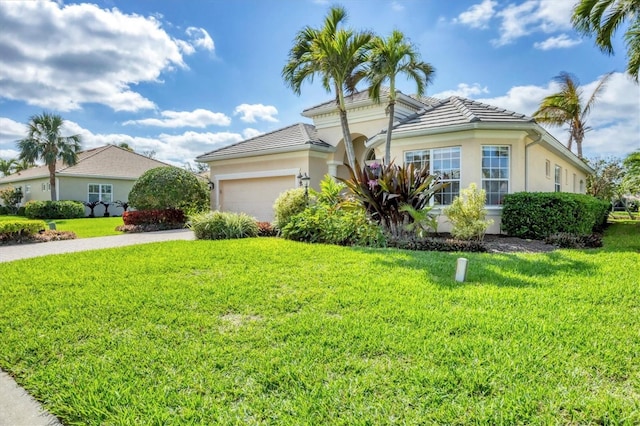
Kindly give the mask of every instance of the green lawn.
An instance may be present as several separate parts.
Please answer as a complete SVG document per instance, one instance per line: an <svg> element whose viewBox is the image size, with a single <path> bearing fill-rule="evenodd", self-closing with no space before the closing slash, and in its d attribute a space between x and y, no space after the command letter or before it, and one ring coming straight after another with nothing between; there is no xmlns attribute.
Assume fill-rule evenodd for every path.
<svg viewBox="0 0 640 426"><path fill-rule="evenodd" d="M123 233L115 230L117 226L123 225L122 217L117 216L115 217L102 217L90 218L68 219L64 219L46 220L46 222L55 222L57 231L73 231L78 238L86 238L103 236L116 235ZM15 216L0 216L0 221L15 220L25 220L25 217Z"/></svg>
<svg viewBox="0 0 640 426"><path fill-rule="evenodd" d="M617 224L608 229L603 249L576 251L562 250L544 254L465 254L471 264L466 284L453 281L456 254L363 249L304 244L275 239L216 241L180 241L55 256L0 264L0 365L66 424L285 424L298 425L411 424L640 424L640 224Z"/></svg>

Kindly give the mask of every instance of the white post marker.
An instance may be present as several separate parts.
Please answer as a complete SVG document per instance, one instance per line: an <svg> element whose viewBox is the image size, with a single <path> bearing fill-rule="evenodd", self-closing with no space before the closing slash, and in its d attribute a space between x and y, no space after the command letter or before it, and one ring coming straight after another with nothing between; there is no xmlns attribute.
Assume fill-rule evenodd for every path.
<svg viewBox="0 0 640 426"><path fill-rule="evenodd" d="M468 260L469 259L463 258L458 258L457 260L456 271L455 280L458 282L464 282L466 279Z"/></svg>

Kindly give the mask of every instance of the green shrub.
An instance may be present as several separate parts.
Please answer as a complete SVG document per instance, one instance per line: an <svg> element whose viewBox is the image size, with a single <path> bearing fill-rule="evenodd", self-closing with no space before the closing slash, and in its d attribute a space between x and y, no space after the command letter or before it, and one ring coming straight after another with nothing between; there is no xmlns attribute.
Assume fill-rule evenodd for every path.
<svg viewBox="0 0 640 426"><path fill-rule="evenodd" d="M26 203L25 206L25 215L31 219L64 219L81 218L85 216L85 210L83 202L65 200L63 201L37 201L33 200Z"/></svg>
<svg viewBox="0 0 640 426"><path fill-rule="evenodd" d="M484 189L478 189L475 183L471 183L469 187L461 190L460 195L455 198L450 206L444 207L443 212L452 224L453 227L451 231L452 236L464 240L482 240L487 228L494 222L491 220L486 220L486 211L484 207L486 200L486 193Z"/></svg>
<svg viewBox="0 0 640 426"><path fill-rule="evenodd" d="M135 182L129 195L129 204L139 210L151 210L180 209L190 214L206 211L209 207L209 192L205 183L200 181L194 174L183 169L175 167L158 167L147 171Z"/></svg>
<svg viewBox="0 0 640 426"><path fill-rule="evenodd" d="M289 222L293 216L302 212L307 207L308 201L305 196L305 190L302 188L294 188L281 193L275 201L273 206L275 218L273 225L278 229L282 230Z"/></svg>
<svg viewBox="0 0 640 426"><path fill-rule="evenodd" d="M550 235L561 233L567 233L577 235L587 235L601 230L605 227L610 207L610 203L600 200L588 195L567 193L539 193L522 192L505 195L502 214L502 229L509 235L523 238L538 239L542 240Z"/></svg>
<svg viewBox="0 0 640 426"><path fill-rule="evenodd" d="M386 246L401 249L420 251L460 252L486 252L487 249L483 242L478 240L463 240L451 239L433 238L429 237L425 238L415 237L411 237L389 238Z"/></svg>
<svg viewBox="0 0 640 426"><path fill-rule="evenodd" d="M46 223L41 220L13 220L9 221L4 221L0 222L0 242L11 241L20 241L21 239L29 237L41 231L46 229Z"/></svg>
<svg viewBox="0 0 640 426"><path fill-rule="evenodd" d="M385 245L385 238L381 228L376 224L370 221L364 209L360 207L351 209L333 208L323 204L317 204L292 217L289 222L282 230L282 236L287 239L312 243L321 243L351 246L381 247Z"/></svg>
<svg viewBox="0 0 640 426"><path fill-rule="evenodd" d="M10 211L8 207L4 206L0 206L0 215L9 215L10 213Z"/></svg>
<svg viewBox="0 0 640 426"><path fill-rule="evenodd" d="M258 236L263 237L272 237L277 236L277 230L273 227L271 223L267 222L257 222L258 227L259 231L258 232Z"/></svg>
<svg viewBox="0 0 640 426"><path fill-rule="evenodd" d="M192 216L190 227L194 232L197 239L206 239L210 240L227 239L233 239L251 237L258 237L259 228L255 219L244 213L236 213L213 211Z"/></svg>
<svg viewBox="0 0 640 426"><path fill-rule="evenodd" d="M380 224L389 233L396 236L404 233L406 224L413 222L411 214L401 207L407 205L416 211L420 211L427 207L431 198L447 184L439 182L437 176L429 174L428 166L417 170L413 164L398 166L394 164L382 165L375 163L371 165L361 167L356 163L355 171L349 168L351 179L347 180L341 179L351 191L373 220Z"/></svg>

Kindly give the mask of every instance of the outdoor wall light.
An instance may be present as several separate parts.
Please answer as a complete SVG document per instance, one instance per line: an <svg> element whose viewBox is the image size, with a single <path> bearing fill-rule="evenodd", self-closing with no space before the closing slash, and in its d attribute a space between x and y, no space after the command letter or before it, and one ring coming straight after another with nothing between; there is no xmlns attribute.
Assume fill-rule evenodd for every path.
<svg viewBox="0 0 640 426"><path fill-rule="evenodd" d="M305 189L305 198L308 203L308 190L311 177L305 172L303 176L300 172L297 177L299 182L299 185L304 187Z"/></svg>
<svg viewBox="0 0 640 426"><path fill-rule="evenodd" d="M207 184L210 191L212 191L215 187L215 185L213 181L210 180L209 179Z"/></svg>

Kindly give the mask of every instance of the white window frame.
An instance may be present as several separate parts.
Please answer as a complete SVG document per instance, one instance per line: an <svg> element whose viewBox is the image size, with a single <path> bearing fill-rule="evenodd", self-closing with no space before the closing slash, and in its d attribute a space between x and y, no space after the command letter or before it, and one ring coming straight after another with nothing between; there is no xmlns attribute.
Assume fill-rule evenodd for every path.
<svg viewBox="0 0 640 426"><path fill-rule="evenodd" d="M562 181L561 183L562 177L562 167L556 164L555 166L554 173L554 191L557 192L562 192L561 189Z"/></svg>
<svg viewBox="0 0 640 426"><path fill-rule="evenodd" d="M450 201L452 202L454 198L460 194L460 190L462 170L461 164L462 158L461 146L446 147L406 151L404 153L405 165L413 164L418 168L422 168L425 164L429 164L429 174L440 175L440 182L449 182L450 185L438 192L430 200L430 205L449 205L450 203L446 204L436 202L436 197L442 197L443 192L450 197ZM433 164L439 161L434 158L439 153L443 154L447 152L450 153L457 152L458 169L450 167L447 171L457 171L457 178L445 177L442 176L439 169ZM452 189L457 183L457 191ZM413 157L413 161L409 161L409 156ZM441 161L448 161L446 159Z"/></svg>
<svg viewBox="0 0 640 426"><path fill-rule="evenodd" d="M87 202L91 202L92 200L91 194L92 195L98 194L97 200L93 200L94 201L113 203L113 185L111 184L89 183L87 189L88 187L87 196ZM92 186L98 186L98 192L92 191L91 192ZM109 200L107 201L104 196L105 194L109 194ZM103 190L107 187L111 188L109 192Z"/></svg>
<svg viewBox="0 0 640 426"><path fill-rule="evenodd" d="M51 186L50 182L45 182L47 183L42 183L41 186L42 192L47 192L51 191Z"/></svg>
<svg viewBox="0 0 640 426"><path fill-rule="evenodd" d="M551 163L549 159L545 160L545 175L549 180L551 177Z"/></svg>
<svg viewBox="0 0 640 426"><path fill-rule="evenodd" d="M510 182L511 172L510 174L511 164L511 150L509 145L484 145L480 148L482 149L481 160L481 184L487 195L487 200L486 205L489 207L497 207L501 206L504 195L509 194L511 186ZM507 155L507 163L505 168L499 165L494 166L490 164L486 167L484 166L485 158L491 163L491 159L496 158L500 159L505 157L485 157L485 149L497 149L495 148L506 149ZM500 182L500 187L498 192L490 192L488 186L494 182ZM492 170L499 170L500 172L498 177L485 177L485 170L489 172L489 176ZM490 196L494 193L498 195L498 203L490 202ZM503 191L503 186L506 182L506 187ZM506 173L506 179L504 176Z"/></svg>
<svg viewBox="0 0 640 426"><path fill-rule="evenodd" d="M27 194L31 193L31 185L25 185L25 194Z"/></svg>

